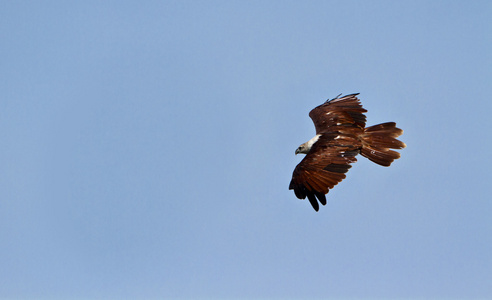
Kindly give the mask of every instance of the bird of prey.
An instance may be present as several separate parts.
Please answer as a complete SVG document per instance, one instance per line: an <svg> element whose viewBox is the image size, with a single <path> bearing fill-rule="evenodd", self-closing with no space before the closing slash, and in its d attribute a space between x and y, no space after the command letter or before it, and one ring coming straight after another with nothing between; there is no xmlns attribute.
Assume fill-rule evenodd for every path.
<svg viewBox="0 0 492 300"><path fill-rule="evenodd" d="M365 110L357 97L358 93L330 99L313 109L309 114L315 126L316 135L311 139L297 148L295 154L301 153L306 154L305 158L295 167L289 189L293 189L297 198L303 199L307 197L315 211L319 210L318 200L322 205L326 205L326 193L346 177L345 173L351 168L350 164L357 161L356 157L359 153L370 160L382 166L390 166L392 162L400 157L400 153L390 149L401 149L406 147L405 143L395 139L402 134L403 130L397 128L395 122L389 122L367 127L366 122Z"/></svg>

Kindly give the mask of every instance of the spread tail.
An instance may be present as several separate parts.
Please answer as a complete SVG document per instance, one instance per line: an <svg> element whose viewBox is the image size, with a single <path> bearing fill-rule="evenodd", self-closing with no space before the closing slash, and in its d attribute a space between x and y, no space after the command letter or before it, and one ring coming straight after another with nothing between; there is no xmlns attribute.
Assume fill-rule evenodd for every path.
<svg viewBox="0 0 492 300"><path fill-rule="evenodd" d="M392 122L384 123L365 128L362 137L362 144L361 155L378 164L384 166L390 166L394 160L400 158L400 153L389 149L401 149L406 147L405 143L395 139L402 134L404 131L396 127L396 123Z"/></svg>

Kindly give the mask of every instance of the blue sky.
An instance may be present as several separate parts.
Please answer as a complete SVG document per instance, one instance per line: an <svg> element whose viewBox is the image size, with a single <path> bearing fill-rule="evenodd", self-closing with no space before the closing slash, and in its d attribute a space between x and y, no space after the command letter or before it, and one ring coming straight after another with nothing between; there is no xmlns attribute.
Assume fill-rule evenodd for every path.
<svg viewBox="0 0 492 300"><path fill-rule="evenodd" d="M0 153L2 160L0 175L0 299L370 299L481 299L492 298L492 204L489 192L492 144L490 130L492 71L492 5L490 1L3 1L0 5ZM359 92L370 125L393 120L406 132L401 138L408 146L391 168L383 168L360 156L345 180L328 194L328 204L316 214L307 201L299 201L288 188L293 169L302 157L293 155L297 146L314 136L314 127L308 116L309 110L335 95Z"/></svg>

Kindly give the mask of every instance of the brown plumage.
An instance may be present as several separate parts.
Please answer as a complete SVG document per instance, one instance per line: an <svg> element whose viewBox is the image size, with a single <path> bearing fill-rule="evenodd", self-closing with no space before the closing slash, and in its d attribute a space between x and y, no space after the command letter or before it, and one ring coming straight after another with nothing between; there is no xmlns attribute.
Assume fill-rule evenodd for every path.
<svg viewBox="0 0 492 300"><path fill-rule="evenodd" d="M307 154L304 158L295 168L289 188L294 190L295 194L300 200L307 197L314 209L318 212L319 208L318 200L322 205L326 205L326 193L346 177L345 173L351 168L350 164L357 161L356 155L359 154L382 166L389 166L396 159L400 157L399 153L389 149L401 149L407 146L396 138L404 132L395 125L394 121L365 128L366 118L364 113L368 112L362 107L356 93L330 100L312 110L309 114L315 125L316 137L298 147L296 153Z"/></svg>

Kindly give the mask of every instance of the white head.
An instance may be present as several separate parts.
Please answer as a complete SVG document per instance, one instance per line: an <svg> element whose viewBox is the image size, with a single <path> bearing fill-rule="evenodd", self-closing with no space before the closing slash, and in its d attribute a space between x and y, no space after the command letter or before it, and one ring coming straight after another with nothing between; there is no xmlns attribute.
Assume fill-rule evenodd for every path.
<svg viewBox="0 0 492 300"><path fill-rule="evenodd" d="M315 143L317 142L320 136L320 134L318 134L307 142L302 144L296 149L295 153L296 155L300 153L305 154L307 154L311 149L314 144Z"/></svg>
<svg viewBox="0 0 492 300"><path fill-rule="evenodd" d="M302 144L296 149L295 154L296 155L300 153L305 154L309 153L310 147L308 148L307 142Z"/></svg>

